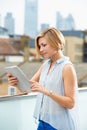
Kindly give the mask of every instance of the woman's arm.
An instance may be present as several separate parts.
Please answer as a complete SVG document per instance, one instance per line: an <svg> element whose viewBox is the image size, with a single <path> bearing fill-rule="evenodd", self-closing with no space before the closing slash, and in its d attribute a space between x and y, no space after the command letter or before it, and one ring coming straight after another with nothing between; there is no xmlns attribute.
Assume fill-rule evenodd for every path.
<svg viewBox="0 0 87 130"><path fill-rule="evenodd" d="M37 81L38 83L40 76L42 70L43 65L43 63L41 66L31 79L31 81Z"/></svg>
<svg viewBox="0 0 87 130"><path fill-rule="evenodd" d="M71 64L67 64L67 66L66 64L63 71L63 75L64 87L65 95L64 96L56 94L57 93L52 93L51 92L50 97L64 107L69 108L70 109L74 107L75 103L75 89L77 80L75 71L72 65Z"/></svg>
<svg viewBox="0 0 87 130"><path fill-rule="evenodd" d="M74 107L75 101L75 94L76 80L77 80L75 71L72 65L71 64L67 64L67 66L66 64L63 71L63 75L64 87L65 95L63 96L53 92L47 89L39 83L35 81L31 81L30 84L31 82L31 90L34 92L40 92L48 96L54 100L56 102L62 106L70 109Z"/></svg>
<svg viewBox="0 0 87 130"><path fill-rule="evenodd" d="M18 82L19 82L17 78L18 77L16 77L9 73L7 73L8 83L10 86L14 86L17 87L21 92L19 85L18 87ZM31 79L31 81L34 80L32 81L37 81L38 83L41 72L43 64L36 73ZM27 91L27 93L28 93L28 92Z"/></svg>

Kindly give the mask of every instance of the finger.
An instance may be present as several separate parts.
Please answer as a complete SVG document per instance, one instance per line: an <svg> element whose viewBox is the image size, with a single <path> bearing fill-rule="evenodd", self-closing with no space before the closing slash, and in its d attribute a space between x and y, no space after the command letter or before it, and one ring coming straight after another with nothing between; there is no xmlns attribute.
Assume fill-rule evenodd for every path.
<svg viewBox="0 0 87 130"><path fill-rule="evenodd" d="M36 86L33 84L32 83L30 87L33 88Z"/></svg>
<svg viewBox="0 0 87 130"><path fill-rule="evenodd" d="M18 84L13 82L8 82L8 84L12 86L16 86Z"/></svg>
<svg viewBox="0 0 87 130"><path fill-rule="evenodd" d="M36 81L30 80L29 79L29 83L36 83Z"/></svg>
<svg viewBox="0 0 87 130"><path fill-rule="evenodd" d="M18 79L14 77L10 77L9 79L8 77L8 81L9 85L13 85L13 86L18 84Z"/></svg>
<svg viewBox="0 0 87 130"><path fill-rule="evenodd" d="M13 76L9 73L8 72L6 76L8 77L12 77Z"/></svg>

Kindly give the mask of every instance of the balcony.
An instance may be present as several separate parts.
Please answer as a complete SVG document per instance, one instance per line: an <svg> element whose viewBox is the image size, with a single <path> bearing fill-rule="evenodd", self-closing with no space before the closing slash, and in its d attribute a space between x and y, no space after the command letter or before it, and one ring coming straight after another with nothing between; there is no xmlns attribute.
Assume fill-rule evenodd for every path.
<svg viewBox="0 0 87 130"><path fill-rule="evenodd" d="M0 130L36 130L37 124L36 125L34 118L33 119L33 114L36 98L37 93L36 95L36 93L32 94L32 93L29 95L11 96L4 97L0 97ZM87 88L80 88L78 89L79 93L79 98L80 114L80 126L81 130L87 130L87 120L85 119L87 112Z"/></svg>

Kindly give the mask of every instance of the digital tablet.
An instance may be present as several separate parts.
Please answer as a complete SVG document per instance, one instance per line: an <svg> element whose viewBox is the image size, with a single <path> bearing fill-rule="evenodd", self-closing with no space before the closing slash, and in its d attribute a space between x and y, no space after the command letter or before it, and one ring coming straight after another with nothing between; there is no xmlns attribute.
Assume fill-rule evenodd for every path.
<svg viewBox="0 0 87 130"><path fill-rule="evenodd" d="M18 81L19 81L18 84L19 87L21 91L30 91L31 89L30 90L30 85L29 80L22 70L17 66L15 65L16 66L11 66L5 67L6 72L11 74L16 77L17 77Z"/></svg>

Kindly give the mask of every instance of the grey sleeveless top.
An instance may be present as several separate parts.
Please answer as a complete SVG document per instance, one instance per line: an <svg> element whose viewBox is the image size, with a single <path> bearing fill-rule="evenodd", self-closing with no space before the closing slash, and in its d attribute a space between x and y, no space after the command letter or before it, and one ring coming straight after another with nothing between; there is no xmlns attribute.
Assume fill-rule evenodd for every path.
<svg viewBox="0 0 87 130"><path fill-rule="evenodd" d="M74 107L74 108L71 109L65 108L59 104L57 103L48 96L45 95L41 93L38 93L37 98L36 105L34 113L34 117L39 120L42 120L48 123L54 127L55 129L60 130L81 130L79 129L78 120L78 112L77 101L76 103ZM50 65L51 60L50 59L46 61L43 67L40 78L39 82L45 87L48 89L53 91L54 92L59 94L60 95L64 95L64 85L62 77L62 73L64 66L64 65L68 64L72 64L69 60L69 58L64 56L64 57L57 60L55 64L51 69L49 73L48 72ZM76 97L77 95L77 82L76 84ZM77 100L77 97L76 98Z"/></svg>

